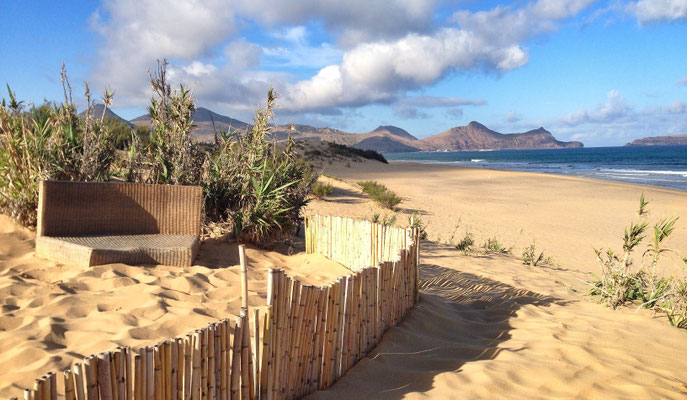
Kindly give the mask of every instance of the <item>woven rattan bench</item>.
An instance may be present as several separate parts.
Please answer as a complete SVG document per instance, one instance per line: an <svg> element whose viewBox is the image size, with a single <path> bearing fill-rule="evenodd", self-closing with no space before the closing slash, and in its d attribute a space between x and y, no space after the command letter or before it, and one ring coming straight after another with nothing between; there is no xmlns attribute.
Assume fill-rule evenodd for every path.
<svg viewBox="0 0 687 400"><path fill-rule="evenodd" d="M61 263L86 266L114 263L123 263L132 265L153 264L191 266L200 246L200 225L202 201L202 189L197 186L181 186L114 183L44 181L40 183L36 248L36 256Z"/></svg>

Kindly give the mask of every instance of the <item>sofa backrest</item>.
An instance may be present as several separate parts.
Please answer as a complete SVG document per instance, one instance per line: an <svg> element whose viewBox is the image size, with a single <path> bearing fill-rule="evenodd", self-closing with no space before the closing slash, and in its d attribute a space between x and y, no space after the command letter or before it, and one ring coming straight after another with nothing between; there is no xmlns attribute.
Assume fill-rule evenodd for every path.
<svg viewBox="0 0 687 400"><path fill-rule="evenodd" d="M104 234L151 234L200 235L200 230L202 203L202 188L198 186L153 185L147 184L52 181L42 181L40 185L37 230L38 236L78 236Z"/></svg>

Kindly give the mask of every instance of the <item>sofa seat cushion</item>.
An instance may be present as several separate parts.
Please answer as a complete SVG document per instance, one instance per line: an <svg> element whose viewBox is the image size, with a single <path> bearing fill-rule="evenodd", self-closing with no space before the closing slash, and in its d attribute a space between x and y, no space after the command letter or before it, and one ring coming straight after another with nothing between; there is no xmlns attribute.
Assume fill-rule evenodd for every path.
<svg viewBox="0 0 687 400"><path fill-rule="evenodd" d="M197 253L200 246L200 241L197 235L140 234L142 235L110 235L68 236L60 237L42 236L36 238L36 252L38 257L48 258L61 263L88 266L116 263L123 263L133 265L152 264L190 266ZM49 253L50 257L46 257Z"/></svg>

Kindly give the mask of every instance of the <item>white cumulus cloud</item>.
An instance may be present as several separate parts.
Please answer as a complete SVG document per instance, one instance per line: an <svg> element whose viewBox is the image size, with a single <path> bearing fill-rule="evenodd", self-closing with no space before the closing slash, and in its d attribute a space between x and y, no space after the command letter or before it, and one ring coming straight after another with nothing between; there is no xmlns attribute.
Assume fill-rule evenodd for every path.
<svg viewBox="0 0 687 400"><path fill-rule="evenodd" d="M638 0L640 1L630 3L628 6L629 11L635 15L640 23L645 24L660 22L666 22L683 20L687 19L687 0Z"/></svg>

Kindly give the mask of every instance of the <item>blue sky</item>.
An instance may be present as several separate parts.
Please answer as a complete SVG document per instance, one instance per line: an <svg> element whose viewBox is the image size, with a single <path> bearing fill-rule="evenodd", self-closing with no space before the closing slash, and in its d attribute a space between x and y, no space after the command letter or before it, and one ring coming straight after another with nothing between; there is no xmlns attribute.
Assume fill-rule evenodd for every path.
<svg viewBox="0 0 687 400"><path fill-rule="evenodd" d="M276 123L302 123L336 128L351 132L367 132L379 125L396 125L421 138L476 120L500 132L519 132L544 126L561 140L580 140L588 146L620 145L639 137L687 133L687 0L546 0L502 2L497 1L385 0L206 0L202 1L96 0L64 2L0 2L0 83L8 83L20 98L35 103L61 99L60 64L66 63L77 103L83 105L83 82L88 81L92 92L101 93L107 84L116 91L114 110L127 119L143 114L150 97L147 68L155 69L157 59L168 58L170 80L193 88L198 105L248 122L271 84L280 94Z"/></svg>

